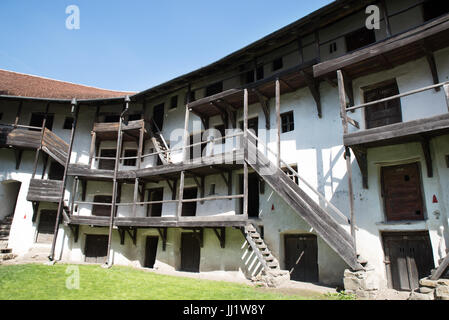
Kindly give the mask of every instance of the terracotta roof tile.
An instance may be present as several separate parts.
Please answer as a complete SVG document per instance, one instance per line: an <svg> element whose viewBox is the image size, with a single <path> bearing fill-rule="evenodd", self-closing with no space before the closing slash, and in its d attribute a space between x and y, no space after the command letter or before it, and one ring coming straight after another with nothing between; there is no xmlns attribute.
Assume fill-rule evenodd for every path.
<svg viewBox="0 0 449 320"><path fill-rule="evenodd" d="M124 92L108 90L61 81L30 75L4 70L0 69L0 95L5 95L26 97L57 99L70 99L74 98L81 99L97 99L121 97L127 95L133 95L133 92Z"/></svg>

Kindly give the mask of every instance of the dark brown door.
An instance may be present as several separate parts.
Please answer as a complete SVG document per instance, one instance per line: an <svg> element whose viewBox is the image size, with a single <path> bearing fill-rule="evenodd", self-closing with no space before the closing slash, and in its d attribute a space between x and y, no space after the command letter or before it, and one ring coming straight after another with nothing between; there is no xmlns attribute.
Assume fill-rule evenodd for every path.
<svg viewBox="0 0 449 320"><path fill-rule="evenodd" d="M107 258L108 235L86 235L85 254L85 262L96 263L105 263Z"/></svg>
<svg viewBox="0 0 449 320"><path fill-rule="evenodd" d="M424 218L422 193L421 192L421 181L418 163L413 163L411 164L383 167L382 168L382 194L384 201L387 221L410 220L423 220Z"/></svg>
<svg viewBox="0 0 449 320"><path fill-rule="evenodd" d="M182 233L181 240L181 270L191 272L199 272L200 266L200 245L198 240L193 233Z"/></svg>
<svg viewBox="0 0 449 320"><path fill-rule="evenodd" d="M116 149L102 149L100 153L100 157L111 158L113 159L100 159L99 162L99 169L109 170L113 170L115 169L115 165Z"/></svg>
<svg viewBox="0 0 449 320"><path fill-rule="evenodd" d="M387 233L383 234L383 239L388 282L389 287L398 290L402 290L409 291L418 288L419 284L419 279L429 276L431 271L434 267L434 260L429 236L427 232L410 232L406 233Z"/></svg>
<svg viewBox="0 0 449 320"><path fill-rule="evenodd" d="M317 260L318 258L317 239L315 235L285 235L285 264L286 268L290 273L291 280L310 282L318 282L318 264Z"/></svg>
<svg viewBox="0 0 449 320"><path fill-rule="evenodd" d="M144 266L144 267L149 268L153 268L156 260L156 256L158 244L158 237L156 236L148 236L146 239L145 261Z"/></svg>
<svg viewBox="0 0 449 320"><path fill-rule="evenodd" d="M148 209L147 216L154 217L160 217L162 212L162 203L159 203L155 204L149 204ZM157 188L159 189L155 189L149 190L148 197L148 201L162 201L163 199L163 188Z"/></svg>
<svg viewBox="0 0 449 320"><path fill-rule="evenodd" d="M164 104L158 104L160 105L156 105L153 110L153 119L155 123L157 126L157 128L153 128L156 132L158 128L161 132L163 130L164 114Z"/></svg>
<svg viewBox="0 0 449 320"><path fill-rule="evenodd" d="M182 205L182 216L195 216L196 214L196 210L197 206L196 202L183 202ZM195 187L191 188L187 188L183 190L183 199L196 199L197 197L197 189L198 188Z"/></svg>
<svg viewBox="0 0 449 320"><path fill-rule="evenodd" d="M63 180L64 172L64 166L63 166L57 162L51 162L49 172L49 176L47 177L51 180Z"/></svg>
<svg viewBox="0 0 449 320"><path fill-rule="evenodd" d="M40 215L38 227L38 231L36 243L51 243L53 239L56 220L57 211L55 210L41 210Z"/></svg>
<svg viewBox="0 0 449 320"><path fill-rule="evenodd" d="M92 215L97 216L110 216L111 212L111 205L99 205L95 204L92 208ZM112 202L112 196L98 195L97 194L94 198L93 202L96 203L100 203L111 204Z"/></svg>
<svg viewBox="0 0 449 320"><path fill-rule="evenodd" d="M376 104L365 108L366 129L373 128L391 124L401 122L402 120L401 103L399 98L385 102ZM399 90L396 81L392 80L378 85L374 88L365 90L364 97L365 102L370 102L399 94Z"/></svg>

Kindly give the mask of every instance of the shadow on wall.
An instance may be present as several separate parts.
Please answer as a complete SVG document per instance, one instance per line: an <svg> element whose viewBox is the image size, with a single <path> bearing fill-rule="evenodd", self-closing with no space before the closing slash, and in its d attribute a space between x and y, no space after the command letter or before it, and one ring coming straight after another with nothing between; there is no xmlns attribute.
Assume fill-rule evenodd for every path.
<svg viewBox="0 0 449 320"><path fill-rule="evenodd" d="M2 220L9 215L13 215L16 207L17 200L21 186L21 182L14 180L1 181L0 186L0 220Z"/></svg>

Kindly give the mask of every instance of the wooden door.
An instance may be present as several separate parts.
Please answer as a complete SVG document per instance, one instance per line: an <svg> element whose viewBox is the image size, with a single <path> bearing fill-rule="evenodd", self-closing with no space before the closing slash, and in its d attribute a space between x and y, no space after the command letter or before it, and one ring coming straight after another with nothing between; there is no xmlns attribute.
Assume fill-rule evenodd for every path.
<svg viewBox="0 0 449 320"><path fill-rule="evenodd" d="M182 233L181 238L181 270L191 272L199 272L200 266L200 245L198 240L193 233Z"/></svg>
<svg viewBox="0 0 449 320"><path fill-rule="evenodd" d="M43 121L45 117L45 113L32 113L30 121L29 126L36 127L42 127ZM53 123L54 119L54 115L52 114L47 114L46 124L45 126L48 130L52 130ZM33 130L38 130L36 129L30 129Z"/></svg>
<svg viewBox="0 0 449 320"><path fill-rule="evenodd" d="M286 268L290 273L291 280L310 282L318 282L318 264L317 260L318 258L317 239L315 235L285 235L285 264Z"/></svg>
<svg viewBox="0 0 449 320"><path fill-rule="evenodd" d="M144 267L149 268L153 268L156 260L157 249L158 245L158 237L156 236L148 236L146 239L145 259L144 266Z"/></svg>
<svg viewBox="0 0 449 320"><path fill-rule="evenodd" d="M113 159L100 159L99 162L99 169L109 170L113 170L115 169L115 165L116 149L102 149L100 153L100 157L111 158Z"/></svg>
<svg viewBox="0 0 449 320"><path fill-rule="evenodd" d="M248 174L248 217L252 217L256 218L259 217L259 177L257 173L250 173L252 174Z"/></svg>
<svg viewBox="0 0 449 320"><path fill-rule="evenodd" d="M162 203L158 203L156 204L152 204L148 205L148 209L147 216L154 217L160 217L162 213ZM163 199L163 188L159 188L157 189L153 189L148 191L148 201L162 201Z"/></svg>
<svg viewBox="0 0 449 320"><path fill-rule="evenodd" d="M38 232L36 242L39 243L51 243L53 239L55 226L56 222L57 211L55 210L41 210L40 215L38 227Z"/></svg>
<svg viewBox="0 0 449 320"><path fill-rule="evenodd" d="M85 262L94 263L105 263L107 259L107 255L108 237L107 235L86 235L85 254Z"/></svg>
<svg viewBox="0 0 449 320"><path fill-rule="evenodd" d="M101 203L110 204L108 205L96 205L98 204L93 205L92 210L92 215L95 216L110 216L111 214L111 210L112 196L99 195L95 195L94 198L93 202L96 203Z"/></svg>
<svg viewBox="0 0 449 320"><path fill-rule="evenodd" d="M48 176L49 180L63 180L64 172L65 167L60 164L60 163L53 161L52 161L50 165L49 173Z"/></svg>
<svg viewBox="0 0 449 320"><path fill-rule="evenodd" d="M427 232L409 232L405 233L383 233L383 239L388 283L389 287L397 290L410 291L419 287L419 279L429 276L431 271L434 267L434 260L429 236Z"/></svg>
<svg viewBox="0 0 449 320"><path fill-rule="evenodd" d="M158 129L161 131L163 130L164 114L164 104L158 104L160 105L156 105L153 110L153 119L157 127L155 131Z"/></svg>
<svg viewBox="0 0 449 320"><path fill-rule="evenodd" d="M181 216L195 216L196 214L197 203L195 202L183 202L182 205L182 209ZM183 191L183 199L193 199L197 198L197 189L198 188L195 187L191 188L185 188Z"/></svg>
<svg viewBox="0 0 449 320"><path fill-rule="evenodd" d="M387 221L412 220L424 220L424 212L422 195L421 190L421 180L419 167L417 163L413 163L411 164L383 167L382 168L382 196L384 200L384 207Z"/></svg>

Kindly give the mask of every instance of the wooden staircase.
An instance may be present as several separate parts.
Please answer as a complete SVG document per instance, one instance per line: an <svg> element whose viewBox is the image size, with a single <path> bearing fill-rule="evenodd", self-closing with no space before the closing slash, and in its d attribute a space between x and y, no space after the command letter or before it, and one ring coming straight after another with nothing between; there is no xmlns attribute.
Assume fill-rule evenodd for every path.
<svg viewBox="0 0 449 320"><path fill-rule="evenodd" d="M0 223L0 261L5 260L13 259L16 255L12 254L12 249L8 247L9 236L13 217L12 215L5 217Z"/></svg>
<svg viewBox="0 0 449 320"><path fill-rule="evenodd" d="M149 129L151 140L156 150L156 151L160 153L158 155L163 164L164 165L171 164L172 162L170 155L169 148L163 136L154 120L153 119L151 120L150 131Z"/></svg>
<svg viewBox="0 0 449 320"><path fill-rule="evenodd" d="M69 146L67 143L51 131L46 128L45 127L42 142L42 150L48 154L51 157L58 162L63 166L65 166L67 161Z"/></svg>
<svg viewBox="0 0 449 320"><path fill-rule="evenodd" d="M246 139L245 144L246 151L245 154L245 160L268 184L301 218L305 220L326 243L354 270L359 270L363 269L362 265L358 262L354 241L351 235L326 211L318 204L288 176L279 168L268 159L256 146L252 139Z"/></svg>
<svg viewBox="0 0 449 320"><path fill-rule="evenodd" d="M252 250L255 254L259 262L262 267L261 274L257 275L251 280L255 281L259 281L270 286L277 286L281 282L290 280L289 272L281 269L278 260L274 257L266 244L257 231L257 229L250 223L244 227L244 234L247 241Z"/></svg>

